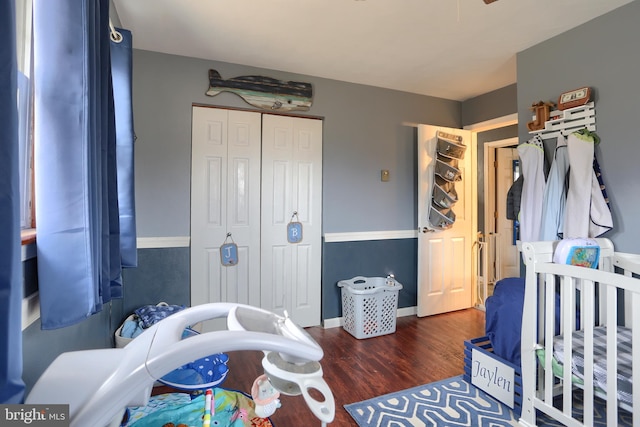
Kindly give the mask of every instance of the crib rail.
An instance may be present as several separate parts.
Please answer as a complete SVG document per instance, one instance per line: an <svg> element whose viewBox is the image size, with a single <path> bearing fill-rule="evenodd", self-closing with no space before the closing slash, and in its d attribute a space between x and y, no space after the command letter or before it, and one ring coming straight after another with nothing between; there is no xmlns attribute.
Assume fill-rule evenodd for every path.
<svg viewBox="0 0 640 427"><path fill-rule="evenodd" d="M631 354L632 378L632 402L626 405L618 393L627 393L626 388L619 391L618 376L618 325L638 325L640 318L640 279L634 277L640 270L640 257L627 254L615 254L609 239L597 239L602 249L599 270L551 263L556 242L523 243L522 247L527 268L522 335L522 367L523 401L521 425L536 426L536 408L568 426L592 426L594 422L594 400L597 395L605 399L607 410L607 425L617 425L620 410L640 409L640 345L632 346ZM594 335L600 327L606 327L606 385L602 387L603 382L594 380L595 373L600 377L602 369L599 365L596 372ZM573 395L577 387L583 390L584 411L581 419L574 418ZM577 354L583 353L584 366L577 385L573 369L568 369ZM572 338L575 330L584 334L584 348L577 351ZM555 361L553 353L561 346L564 350L562 367ZM631 343L640 343L640 328L631 328ZM640 427L640 415L633 417L633 427ZM536 360L539 351L543 352L541 363Z"/></svg>
<svg viewBox="0 0 640 427"><path fill-rule="evenodd" d="M632 277L640 277L640 255L636 254L622 253L614 253L612 260L612 267L621 274ZM631 316L633 309L632 296L626 293L625 294L625 303L624 307L625 317L625 325L632 325ZM636 304L635 307L639 307Z"/></svg>

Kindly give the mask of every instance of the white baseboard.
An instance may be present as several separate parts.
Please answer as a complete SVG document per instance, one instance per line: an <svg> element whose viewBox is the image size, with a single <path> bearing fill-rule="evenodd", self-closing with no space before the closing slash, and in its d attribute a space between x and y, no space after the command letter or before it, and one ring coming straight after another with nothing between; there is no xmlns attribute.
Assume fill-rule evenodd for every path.
<svg viewBox="0 0 640 427"><path fill-rule="evenodd" d="M322 326L326 329L338 327L343 327L343 317L339 317L337 318L324 319ZM407 307L397 309L397 317L403 317L408 316L417 315L417 306Z"/></svg>
<svg viewBox="0 0 640 427"><path fill-rule="evenodd" d="M343 320L342 316L337 318L325 319L322 323L323 328L327 329L331 328L340 327L343 325Z"/></svg>

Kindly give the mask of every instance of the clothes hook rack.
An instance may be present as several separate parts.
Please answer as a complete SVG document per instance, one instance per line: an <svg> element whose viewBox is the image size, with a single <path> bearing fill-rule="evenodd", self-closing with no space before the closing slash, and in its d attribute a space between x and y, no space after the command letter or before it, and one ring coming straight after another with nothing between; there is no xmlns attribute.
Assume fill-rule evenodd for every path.
<svg viewBox="0 0 640 427"><path fill-rule="evenodd" d="M556 138L561 135L565 136L582 129L586 129L594 133L596 129L595 120L596 114L594 101L583 105L563 110L555 110L550 112L550 119L545 122L545 128L538 130L529 132L529 134L538 135L544 139Z"/></svg>

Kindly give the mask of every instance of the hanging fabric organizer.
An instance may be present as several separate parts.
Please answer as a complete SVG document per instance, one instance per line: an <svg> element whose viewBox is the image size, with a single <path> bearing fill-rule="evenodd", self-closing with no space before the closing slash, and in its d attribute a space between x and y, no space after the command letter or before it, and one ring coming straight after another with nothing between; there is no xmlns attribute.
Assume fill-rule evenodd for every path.
<svg viewBox="0 0 640 427"><path fill-rule="evenodd" d="M430 154L433 168L432 184L429 212L427 230L432 231L442 231L451 228L455 221L455 215L453 208L458 199L457 193L455 189L455 183L462 180L462 175L458 167L458 161L463 159L466 149L461 136L438 131L434 143L429 145Z"/></svg>

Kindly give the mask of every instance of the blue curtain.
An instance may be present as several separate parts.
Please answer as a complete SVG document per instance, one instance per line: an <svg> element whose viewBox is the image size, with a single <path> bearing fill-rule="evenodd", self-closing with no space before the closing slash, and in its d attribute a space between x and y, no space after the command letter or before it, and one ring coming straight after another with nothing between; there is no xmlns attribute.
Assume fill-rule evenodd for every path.
<svg viewBox="0 0 640 427"><path fill-rule="evenodd" d="M20 233L19 157L17 95L17 74L15 12L13 1L2 1L0 5L0 83L0 135L0 308L0 340L2 347L0 354L0 403L22 403L24 387L22 379L22 345L21 318L22 284Z"/></svg>
<svg viewBox="0 0 640 427"><path fill-rule="evenodd" d="M38 273L42 329L53 329L75 324L98 312L112 299L122 297L122 270L118 186L133 186L121 181L117 169L116 124L109 35L109 0L34 0L34 105L36 214ZM130 208L127 215L134 215Z"/></svg>
<svg viewBox="0 0 640 427"><path fill-rule="evenodd" d="M118 39L111 38L111 61L115 111L116 131L116 144L118 175L118 196L120 231L120 245L122 267L137 267L136 224L135 220L134 159L134 135L132 100L132 32L122 29L117 29Z"/></svg>

